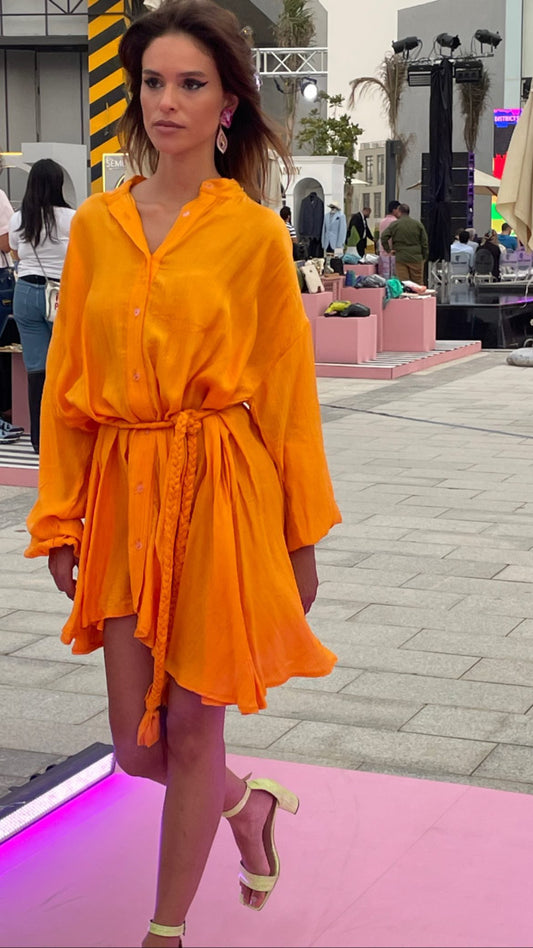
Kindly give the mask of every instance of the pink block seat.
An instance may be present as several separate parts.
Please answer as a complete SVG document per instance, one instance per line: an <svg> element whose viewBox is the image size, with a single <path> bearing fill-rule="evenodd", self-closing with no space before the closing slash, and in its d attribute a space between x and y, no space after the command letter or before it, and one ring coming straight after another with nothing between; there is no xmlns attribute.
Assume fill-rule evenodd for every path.
<svg viewBox="0 0 533 948"><path fill-rule="evenodd" d="M323 315L325 311L333 300L333 295L331 291L326 292L312 293L302 293L302 300L306 314L311 321Z"/></svg>
<svg viewBox="0 0 533 948"><path fill-rule="evenodd" d="M333 295L331 291L327 292L313 294L309 293L302 293L302 299L306 313L311 325L312 338L314 351L316 354L316 324L318 320L322 318L325 311L333 300Z"/></svg>
<svg viewBox="0 0 533 948"><path fill-rule="evenodd" d="M436 297L403 297L389 300L383 311L383 351L407 351L420 352L429 351L435 348L436 336Z"/></svg>
<svg viewBox="0 0 533 948"><path fill-rule="evenodd" d="M351 270L353 267L354 272L358 275L366 276L371 275L377 273L377 265L373 264L360 264L350 265Z"/></svg>
<svg viewBox="0 0 533 948"><path fill-rule="evenodd" d="M324 317L315 321L315 358L317 363L326 363L349 364L366 362L375 358L377 350L377 317L372 313L369 317Z"/></svg>
<svg viewBox="0 0 533 948"><path fill-rule="evenodd" d="M344 286L344 275L335 273L333 274L323 274L321 278L323 284L326 291L332 291L334 300L342 299L342 293Z"/></svg>
<svg viewBox="0 0 533 948"><path fill-rule="evenodd" d="M369 307L372 313L377 316L377 352L383 351L383 308L386 292L384 287L366 288L357 288L344 286L343 291L342 298L354 303L361 303Z"/></svg>

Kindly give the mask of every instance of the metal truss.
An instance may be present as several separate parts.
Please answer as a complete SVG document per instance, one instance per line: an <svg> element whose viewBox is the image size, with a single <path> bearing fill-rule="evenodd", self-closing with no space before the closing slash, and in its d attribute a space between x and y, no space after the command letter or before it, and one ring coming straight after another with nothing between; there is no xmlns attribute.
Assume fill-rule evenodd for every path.
<svg viewBox="0 0 533 948"><path fill-rule="evenodd" d="M263 77L281 76L286 78L304 75L327 75L327 48L309 47L307 48L256 48L252 50L255 61L256 72Z"/></svg>

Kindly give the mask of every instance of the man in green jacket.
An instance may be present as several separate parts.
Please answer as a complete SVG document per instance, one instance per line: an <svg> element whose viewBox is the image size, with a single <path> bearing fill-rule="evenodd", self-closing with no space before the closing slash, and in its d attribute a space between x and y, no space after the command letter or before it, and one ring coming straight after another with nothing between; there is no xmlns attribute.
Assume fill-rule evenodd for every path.
<svg viewBox="0 0 533 948"><path fill-rule="evenodd" d="M394 253L396 264L396 275L400 281L410 280L420 285L424 285L424 263L428 256L428 239L426 230L422 223L410 218L410 206L404 203L397 208L398 220L390 224L384 231L381 238L383 250Z"/></svg>

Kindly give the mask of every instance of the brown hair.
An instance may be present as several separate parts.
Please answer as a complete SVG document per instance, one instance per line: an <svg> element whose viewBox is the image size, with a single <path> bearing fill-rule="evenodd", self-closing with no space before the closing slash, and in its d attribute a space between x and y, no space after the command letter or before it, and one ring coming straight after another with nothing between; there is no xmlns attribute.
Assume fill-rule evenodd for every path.
<svg viewBox="0 0 533 948"><path fill-rule="evenodd" d="M222 176L235 178L253 198L261 199L269 173L269 149L277 154L290 172L291 160L279 133L261 109L259 89L250 47L234 14L210 0L164 0L160 7L134 21L122 38L119 47L119 56L126 72L130 98L125 112L118 123L117 131L122 148L127 152L132 163L140 169L146 165L154 172L158 162L158 154L144 128L140 98L142 79L142 59L145 51L156 38L171 33L184 33L206 49L215 62L224 92L234 94L239 100L227 138L228 148L224 155L215 148L215 165Z"/></svg>

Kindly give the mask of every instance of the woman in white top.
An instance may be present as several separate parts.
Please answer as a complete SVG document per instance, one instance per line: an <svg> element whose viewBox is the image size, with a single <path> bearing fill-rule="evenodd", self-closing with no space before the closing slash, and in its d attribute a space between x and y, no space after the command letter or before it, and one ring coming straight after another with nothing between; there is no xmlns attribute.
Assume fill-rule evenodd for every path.
<svg viewBox="0 0 533 948"><path fill-rule="evenodd" d="M45 292L46 278L60 280L68 242L71 221L74 213L63 196L64 171L59 164L51 159L40 159L32 166L20 210L12 216L9 227L9 245L18 260L18 278L13 301L13 314L19 330L24 362L28 376L28 393L30 416L30 435L34 451L39 452L40 411L46 361L53 325L46 319L46 305Z"/></svg>

